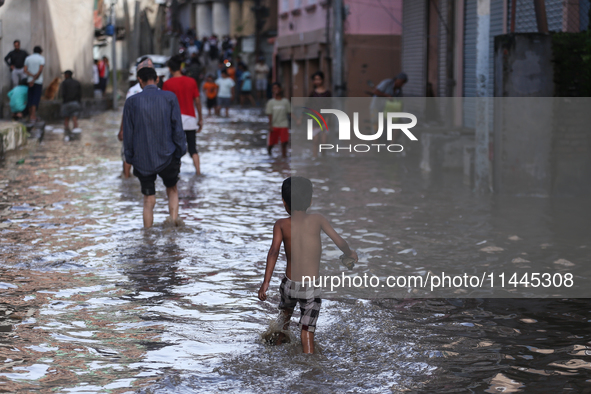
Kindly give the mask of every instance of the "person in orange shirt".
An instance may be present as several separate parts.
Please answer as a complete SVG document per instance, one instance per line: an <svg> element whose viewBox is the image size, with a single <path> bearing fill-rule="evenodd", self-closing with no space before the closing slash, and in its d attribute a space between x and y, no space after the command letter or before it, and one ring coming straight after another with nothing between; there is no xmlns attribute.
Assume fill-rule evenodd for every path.
<svg viewBox="0 0 591 394"><path fill-rule="evenodd" d="M225 63L227 67L227 70L226 68L229 77L236 82L236 70L232 63L228 61L225 61Z"/></svg>
<svg viewBox="0 0 591 394"><path fill-rule="evenodd" d="M203 85L203 89L206 95L207 100L206 104L208 111L208 116L212 115L211 114L211 109L214 109L216 115L219 115L217 104L217 100L218 86L214 81L213 77L210 73L206 78L206 82Z"/></svg>

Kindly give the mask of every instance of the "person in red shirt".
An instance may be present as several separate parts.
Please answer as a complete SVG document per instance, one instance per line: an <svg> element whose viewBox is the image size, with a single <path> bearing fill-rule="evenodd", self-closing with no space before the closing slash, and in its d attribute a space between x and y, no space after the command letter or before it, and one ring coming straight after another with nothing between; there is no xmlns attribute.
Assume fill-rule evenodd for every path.
<svg viewBox="0 0 591 394"><path fill-rule="evenodd" d="M103 59L98 61L99 81L99 87L103 94L105 93L107 82L107 74L106 76L107 69L107 65L105 61L105 57L103 57Z"/></svg>
<svg viewBox="0 0 591 394"><path fill-rule="evenodd" d="M181 75L181 61L175 58L171 58L167 63L171 76L163 85L162 90L173 92L177 97L180 107L183 124L183 129L186 135L188 147L188 151L192 158L196 171L196 175L200 175L200 163L199 156L196 144L196 134L201 132L203 124L202 111L198 87L196 82L193 78ZM196 113L199 115L197 120Z"/></svg>

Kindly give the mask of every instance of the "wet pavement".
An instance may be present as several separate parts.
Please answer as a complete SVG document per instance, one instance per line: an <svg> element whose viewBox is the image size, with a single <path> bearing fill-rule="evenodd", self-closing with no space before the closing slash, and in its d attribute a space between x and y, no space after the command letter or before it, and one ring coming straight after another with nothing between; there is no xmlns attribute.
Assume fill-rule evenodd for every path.
<svg viewBox="0 0 591 394"><path fill-rule="evenodd" d="M261 283L274 220L286 216L279 196L281 181L290 174L290 162L266 156L265 148L266 119L253 110L238 110L229 119L209 118L198 140L204 175L196 178L189 157L184 157L179 186L180 214L186 225L178 228L164 226L167 210L164 187L158 180L154 229L142 230L142 197L137 179L121 179L120 145L116 138L121 114L110 112L81 123L84 130L81 140L65 142L62 134L48 133L42 146L31 142L26 148L8 155L0 168L0 392L117 393L137 392L154 393L261 393L505 392L568 393L591 392L591 302L585 299L443 299L407 300L387 299L359 300L325 297L316 336L318 355L302 355L295 322L292 326L293 344L270 348L260 339L275 316L282 259L278 263L268 302L257 301L256 292ZM475 198L457 173L441 174L435 179L420 176L411 157L391 164L392 183L376 190L344 176L342 188L368 188L374 205L360 204L339 195L342 206L333 204L334 191L321 186L326 177L320 161L311 162L308 170L317 186L313 208L326 214L360 252L359 272L379 272L381 266L372 263L377 256L421 269L428 265L451 260L483 264L527 264L522 261L544 258L550 266L560 260L582 265L589 261L589 212L581 200ZM396 209L379 222L369 222L367 211L393 200ZM326 245L327 265L336 264L334 247ZM480 250L493 244L497 249Z"/></svg>

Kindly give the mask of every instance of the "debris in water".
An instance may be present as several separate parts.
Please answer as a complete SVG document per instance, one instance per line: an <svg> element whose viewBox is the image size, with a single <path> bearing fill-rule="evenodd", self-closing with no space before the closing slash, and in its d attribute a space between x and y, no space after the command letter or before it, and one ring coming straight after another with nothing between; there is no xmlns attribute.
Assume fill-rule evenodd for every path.
<svg viewBox="0 0 591 394"><path fill-rule="evenodd" d="M554 264L561 265L567 267L571 267L575 265L575 264L565 259L559 259L555 261L554 260Z"/></svg>
<svg viewBox="0 0 591 394"><path fill-rule="evenodd" d="M487 253L491 253L500 252L504 250L503 248L495 246L486 246L488 247L481 248L480 251Z"/></svg>

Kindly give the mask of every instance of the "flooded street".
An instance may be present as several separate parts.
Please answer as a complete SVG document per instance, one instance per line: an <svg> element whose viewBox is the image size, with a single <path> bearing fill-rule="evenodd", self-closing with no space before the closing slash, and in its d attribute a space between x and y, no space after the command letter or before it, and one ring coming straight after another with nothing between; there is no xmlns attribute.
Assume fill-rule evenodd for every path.
<svg viewBox="0 0 591 394"><path fill-rule="evenodd" d="M587 299L490 299L482 298L401 300L387 297L369 300L324 296L316 336L318 355L302 355L296 316L292 320L293 344L275 347L266 346L260 338L274 318L279 300L278 287L285 260L281 255L266 303L257 300L275 220L286 216L280 197L281 182L292 173L289 161L266 156L266 119L254 110L233 110L230 119L208 118L198 139L203 175L196 178L190 158L184 156L179 185L181 228L164 226L168 211L164 186L157 180L154 229L142 229L142 196L137 178L121 179L120 143L116 139L121 113L109 112L81 123L84 132L80 141L63 142L63 134L48 132L42 146L31 140L23 150L8 154L0 167L0 392L83 393L399 393L503 392L568 393L591 392L591 302ZM540 261L550 267L585 266L591 259L591 215L587 201L577 199L474 197L459 173L437 173L429 178L420 174L414 155L389 162L357 167L344 160L337 190L323 185L329 175L321 160L297 163L315 183L314 211L323 213L360 254L359 272L384 273L384 260L422 272L454 261L469 272L484 267L527 268L528 261ZM392 182L375 189L362 173L387 170ZM326 242L325 267L339 271L337 248ZM381 222L365 220L375 208L390 204ZM365 190L371 204L346 196L347 190Z"/></svg>

